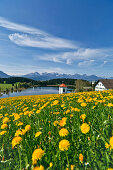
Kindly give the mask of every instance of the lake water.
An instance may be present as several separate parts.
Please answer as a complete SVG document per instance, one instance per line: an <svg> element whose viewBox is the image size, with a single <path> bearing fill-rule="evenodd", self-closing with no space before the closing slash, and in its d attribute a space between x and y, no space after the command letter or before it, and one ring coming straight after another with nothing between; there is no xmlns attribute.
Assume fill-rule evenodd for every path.
<svg viewBox="0 0 113 170"><path fill-rule="evenodd" d="M57 87L37 87L35 88L29 88L22 91L12 92L7 93L9 94L3 94L0 98L12 97L21 96L33 95L37 95L52 94L58 94L59 92L59 88ZM72 89L68 89L67 92L67 93L71 92Z"/></svg>

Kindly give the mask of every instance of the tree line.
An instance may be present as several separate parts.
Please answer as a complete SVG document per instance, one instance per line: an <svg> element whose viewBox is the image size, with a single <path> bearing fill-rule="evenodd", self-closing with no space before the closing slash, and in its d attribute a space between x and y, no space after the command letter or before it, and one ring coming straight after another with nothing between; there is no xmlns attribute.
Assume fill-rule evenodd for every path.
<svg viewBox="0 0 113 170"><path fill-rule="evenodd" d="M55 85L57 86L63 83L69 86L73 86L76 90L77 91L84 91L84 87L91 87L91 83L89 81L83 80L72 79L66 78L62 78L47 80L46 81L34 80L28 78L22 77L11 77L7 78L0 78L0 84L12 84L12 89L25 88L27 88L35 86L42 86Z"/></svg>

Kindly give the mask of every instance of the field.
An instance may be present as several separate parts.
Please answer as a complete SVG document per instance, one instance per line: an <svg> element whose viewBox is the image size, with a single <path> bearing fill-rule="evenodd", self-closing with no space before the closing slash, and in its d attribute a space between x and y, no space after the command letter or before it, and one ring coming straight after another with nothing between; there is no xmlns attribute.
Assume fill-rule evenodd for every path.
<svg viewBox="0 0 113 170"><path fill-rule="evenodd" d="M109 170L113 168L113 92L111 89L110 91L96 92L90 92L74 93L59 95L30 96L29 96L1 99L0 104L0 169L7 170L23 170L27 169L32 170L53 170L85 170L83 169L92 170Z"/></svg>

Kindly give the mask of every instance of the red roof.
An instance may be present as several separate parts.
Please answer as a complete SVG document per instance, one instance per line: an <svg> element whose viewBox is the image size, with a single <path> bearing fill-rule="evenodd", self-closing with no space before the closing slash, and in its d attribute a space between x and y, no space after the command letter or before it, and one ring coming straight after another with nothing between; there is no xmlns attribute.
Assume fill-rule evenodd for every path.
<svg viewBox="0 0 113 170"><path fill-rule="evenodd" d="M68 87L64 84L62 84L58 87Z"/></svg>

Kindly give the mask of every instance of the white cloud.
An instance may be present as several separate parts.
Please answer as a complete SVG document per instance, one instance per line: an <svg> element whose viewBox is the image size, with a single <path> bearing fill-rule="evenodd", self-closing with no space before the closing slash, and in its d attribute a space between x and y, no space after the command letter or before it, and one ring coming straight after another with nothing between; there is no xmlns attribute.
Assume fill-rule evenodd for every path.
<svg viewBox="0 0 113 170"><path fill-rule="evenodd" d="M52 67L52 66L48 68L49 67L45 67L30 65L15 64L12 65L0 64L0 70L1 70L6 73L10 75L21 75L28 74L33 72L37 72L41 73L46 72L50 73L54 72L61 73L65 73L65 70L61 68L57 67Z"/></svg>
<svg viewBox="0 0 113 170"><path fill-rule="evenodd" d="M72 65L72 60L68 58L66 61L66 64L70 65L71 63Z"/></svg>
<svg viewBox="0 0 113 170"><path fill-rule="evenodd" d="M40 56L36 56L35 59L45 60L50 61L59 62L69 64L69 65L75 62L75 61L78 62L78 66L83 65L88 65L89 62L89 65L93 64L94 60L98 61L95 64L97 63L97 65L99 61L103 63L103 59L105 61L104 64L108 63L107 62L107 58L108 59L113 56L113 48L109 48L101 49L103 48L98 49L86 48L78 48L80 49L76 49L76 51L65 52L59 53L45 54Z"/></svg>
<svg viewBox="0 0 113 170"><path fill-rule="evenodd" d="M4 18L0 17L0 26L13 31L17 31L14 33L9 35L9 39L14 43L21 46L36 47L40 48L57 49L74 49L78 48L76 44L72 41L67 40L62 38L56 37L52 35L40 30L41 29L34 28L27 26L19 24L14 23L9 21Z"/></svg>
<svg viewBox="0 0 113 170"><path fill-rule="evenodd" d="M86 67L90 66L94 64L95 60L85 60L87 61L79 62L78 65L80 67Z"/></svg>
<svg viewBox="0 0 113 170"><path fill-rule="evenodd" d="M105 64L109 61L104 61L103 65L104 64Z"/></svg>

